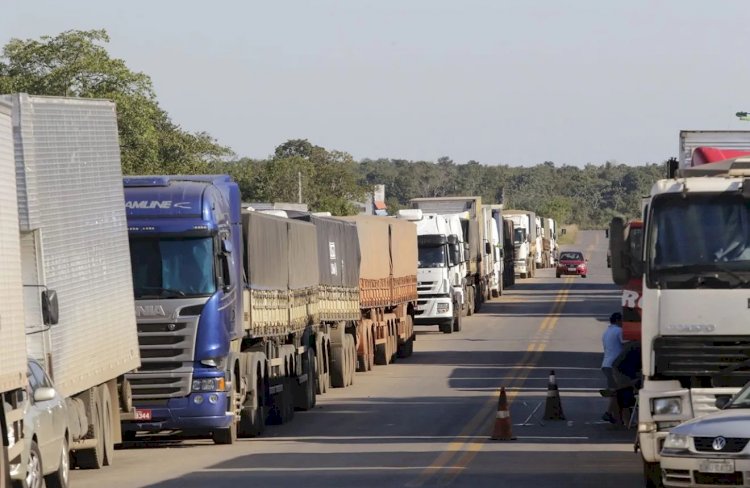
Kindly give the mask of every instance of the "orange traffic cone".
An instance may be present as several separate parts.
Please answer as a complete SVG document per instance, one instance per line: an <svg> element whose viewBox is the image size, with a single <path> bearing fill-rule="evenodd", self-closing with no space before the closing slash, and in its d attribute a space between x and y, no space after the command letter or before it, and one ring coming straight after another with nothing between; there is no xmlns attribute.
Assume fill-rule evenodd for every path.
<svg viewBox="0 0 750 488"><path fill-rule="evenodd" d="M555 376L554 370L551 370L549 378L548 389L546 401L544 419L547 420L565 420Z"/></svg>
<svg viewBox="0 0 750 488"><path fill-rule="evenodd" d="M502 387L499 396L498 407L491 437L492 440L500 440L507 441L516 439L512 434L511 421L506 393L504 387Z"/></svg>

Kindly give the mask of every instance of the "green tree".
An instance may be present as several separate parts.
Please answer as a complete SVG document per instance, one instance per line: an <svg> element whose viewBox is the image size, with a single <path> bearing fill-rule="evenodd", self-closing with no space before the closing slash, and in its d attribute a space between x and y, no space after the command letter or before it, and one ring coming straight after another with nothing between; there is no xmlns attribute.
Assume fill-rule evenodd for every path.
<svg viewBox="0 0 750 488"><path fill-rule="evenodd" d="M110 99L116 103L123 169L125 174L144 173L188 173L205 171L207 163L214 163L231 154L229 149L221 145L205 132L191 133L181 129L158 104L151 80L146 74L130 70L123 60L111 57L103 45L110 41L105 30L70 30L54 36L43 36L38 39L12 39L4 46L0 60L0 93L24 92L36 95L63 96Z"/></svg>

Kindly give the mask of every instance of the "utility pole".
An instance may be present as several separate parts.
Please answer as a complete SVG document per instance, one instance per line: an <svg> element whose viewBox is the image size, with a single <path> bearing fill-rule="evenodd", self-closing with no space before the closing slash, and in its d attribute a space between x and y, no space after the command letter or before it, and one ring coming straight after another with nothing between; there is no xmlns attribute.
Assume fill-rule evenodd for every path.
<svg viewBox="0 0 750 488"><path fill-rule="evenodd" d="M302 204L302 182L301 171L298 171L298 203Z"/></svg>

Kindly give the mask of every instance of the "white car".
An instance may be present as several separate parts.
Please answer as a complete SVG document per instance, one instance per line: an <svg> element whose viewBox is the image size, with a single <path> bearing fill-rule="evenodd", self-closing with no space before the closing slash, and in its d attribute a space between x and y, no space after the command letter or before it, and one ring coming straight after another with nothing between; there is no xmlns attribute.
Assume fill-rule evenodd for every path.
<svg viewBox="0 0 750 488"><path fill-rule="evenodd" d="M19 459L11 461L11 477L15 487L32 488L43 488L46 482L47 488L67 488L69 484L70 461L69 457L68 414L65 401L55 390L51 380L39 363L29 360L27 374L29 385L30 398L26 405L23 422L25 447Z"/></svg>
<svg viewBox="0 0 750 488"><path fill-rule="evenodd" d="M666 438L661 454L662 479L665 486L680 487L750 486L750 383L728 401L717 400L716 405L722 410L684 423L672 429Z"/></svg>

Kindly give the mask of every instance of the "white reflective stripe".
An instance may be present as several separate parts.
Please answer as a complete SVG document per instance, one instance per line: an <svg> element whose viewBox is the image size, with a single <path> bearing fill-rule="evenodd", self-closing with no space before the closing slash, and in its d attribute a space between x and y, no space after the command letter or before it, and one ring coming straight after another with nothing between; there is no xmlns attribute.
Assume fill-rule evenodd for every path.
<svg viewBox="0 0 750 488"><path fill-rule="evenodd" d="M497 411L496 418L499 419L505 419L510 417L510 415L508 411L504 411L500 410L502 411Z"/></svg>

